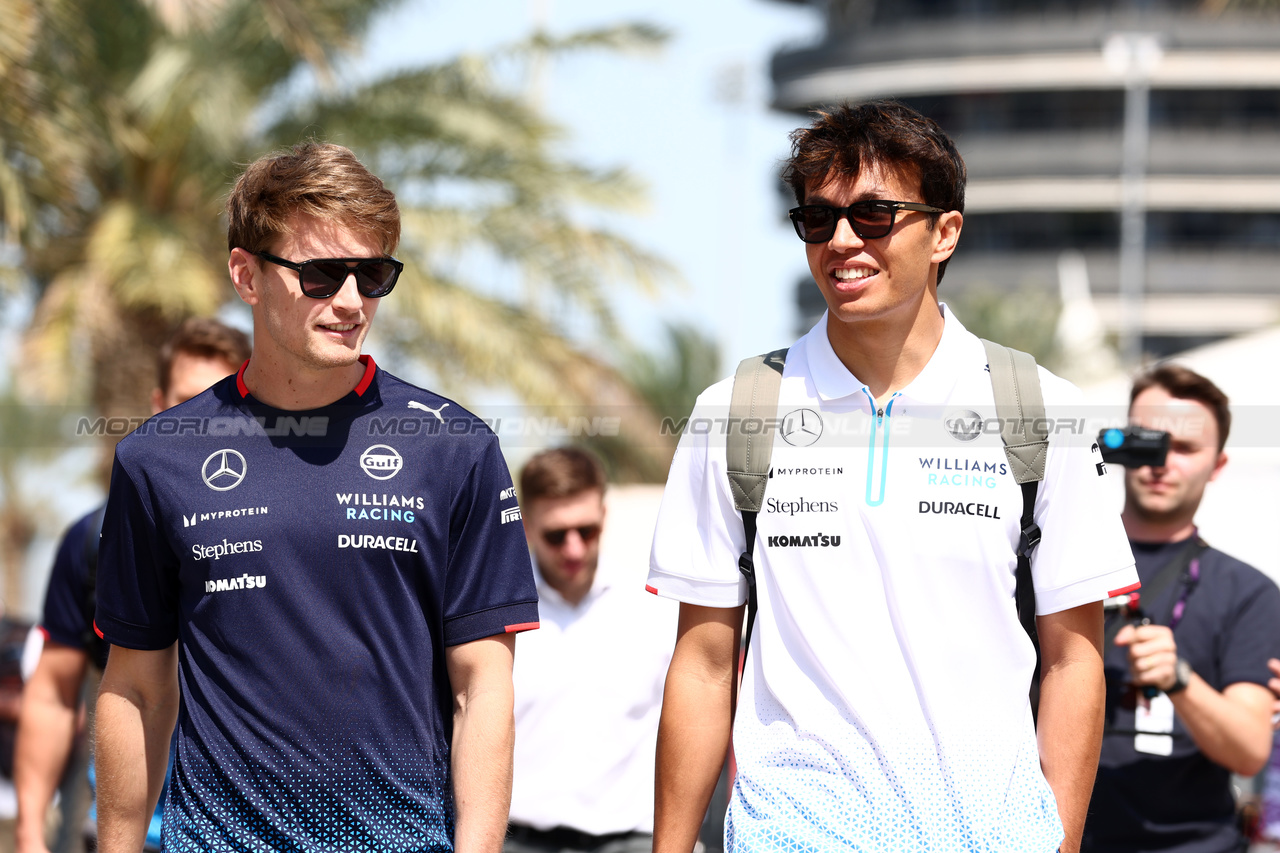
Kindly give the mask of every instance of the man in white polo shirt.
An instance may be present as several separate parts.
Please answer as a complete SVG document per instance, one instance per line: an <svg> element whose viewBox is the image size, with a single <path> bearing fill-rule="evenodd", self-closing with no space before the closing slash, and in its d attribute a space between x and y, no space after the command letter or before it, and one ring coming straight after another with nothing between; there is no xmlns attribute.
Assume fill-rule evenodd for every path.
<svg viewBox="0 0 1280 853"><path fill-rule="evenodd" d="M1076 851L1097 765L1104 693L1100 649L1103 599L1138 582L1122 527L1101 490L1099 457L1074 420L1053 432L1033 511L1044 537L1032 557L1043 668L1037 731L1027 696L1036 654L1017 617L1013 593L1022 494L1008 467L998 431L984 428L995 401L983 346L937 299L937 284L962 230L965 169L955 146L934 122L895 102L878 102L820 113L814 124L793 134L793 153L784 174L800 205L791 214L829 311L789 352L782 377L771 471L754 546L759 606L732 730L737 769L726 825L726 849L735 853L782 850ZM655 851L689 853L729 740L745 584L737 571L746 536L727 481L723 429L732 383L726 380L701 395L673 463L655 535L649 583L652 592L681 601L678 640L666 686L658 748ZM1054 418L1079 398L1073 386L1041 370L1045 406Z"/></svg>
<svg viewBox="0 0 1280 853"><path fill-rule="evenodd" d="M655 743L665 675L671 655L675 629L674 612L656 604L636 583L597 573L605 518L605 472L598 458L580 448L561 448L538 453L521 469L520 502L527 539L536 569L541 627L532 641L523 642L514 669L516 738L512 797L506 853L562 853L647 853L652 847Z"/></svg>

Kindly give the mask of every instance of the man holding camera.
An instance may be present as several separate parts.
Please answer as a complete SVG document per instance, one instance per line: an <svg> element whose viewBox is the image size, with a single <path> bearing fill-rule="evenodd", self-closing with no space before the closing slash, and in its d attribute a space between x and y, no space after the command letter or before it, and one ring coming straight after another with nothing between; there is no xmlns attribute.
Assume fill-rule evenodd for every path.
<svg viewBox="0 0 1280 853"><path fill-rule="evenodd" d="M1180 366L1162 365L1137 379L1130 394L1130 420L1134 426L1168 433L1165 460L1110 456L1126 465L1123 519L1142 583L1141 591L1108 601L1106 625L1106 730L1082 850L1094 852L1148 850L1206 853L1244 849L1237 825L1229 774L1253 775L1264 766L1272 749L1267 659L1280 652L1280 589L1259 571L1207 545L1198 535L1194 519L1206 486L1225 467L1230 414L1226 395L1209 380Z"/></svg>

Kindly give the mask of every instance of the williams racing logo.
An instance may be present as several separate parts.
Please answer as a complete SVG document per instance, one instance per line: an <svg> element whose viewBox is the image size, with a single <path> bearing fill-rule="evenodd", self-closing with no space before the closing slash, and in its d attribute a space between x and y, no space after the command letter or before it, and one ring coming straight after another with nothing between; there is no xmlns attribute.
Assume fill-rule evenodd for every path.
<svg viewBox="0 0 1280 853"><path fill-rule="evenodd" d="M841 543L841 536L818 533L811 535L771 535L767 537L766 542L769 547L838 547Z"/></svg>
<svg viewBox="0 0 1280 853"><path fill-rule="evenodd" d="M379 444L369 447L361 456L359 462L362 469L371 477L378 480L387 480L397 475L403 466L403 460L400 454L393 448L387 445Z"/></svg>
<svg viewBox="0 0 1280 853"><path fill-rule="evenodd" d="M346 519L357 521L373 521L414 523L416 517L414 510L422 510L426 504L421 496L383 493L335 493L337 501L344 509Z"/></svg>

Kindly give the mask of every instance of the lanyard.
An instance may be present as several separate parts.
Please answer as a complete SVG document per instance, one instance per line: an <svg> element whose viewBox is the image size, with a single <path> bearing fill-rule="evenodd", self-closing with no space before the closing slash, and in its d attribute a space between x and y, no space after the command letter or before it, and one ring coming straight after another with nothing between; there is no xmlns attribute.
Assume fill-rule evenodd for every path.
<svg viewBox="0 0 1280 853"><path fill-rule="evenodd" d="M1190 594L1198 584L1200 577L1200 565L1199 552L1195 557L1191 560L1183 579L1181 592L1171 612L1169 623L1170 629L1176 629L1184 614L1187 601Z"/></svg>
<svg viewBox="0 0 1280 853"><path fill-rule="evenodd" d="M1172 629L1176 628L1185 614L1187 601L1200 580L1200 558L1210 546L1196 535L1153 577L1138 591L1118 599L1111 599L1108 604L1106 648L1110 648L1116 634L1126 622L1140 621L1144 624L1166 624ZM1159 618L1142 604L1155 604L1169 586L1176 581L1182 582L1180 594L1164 619ZM1113 607L1122 612L1115 614Z"/></svg>

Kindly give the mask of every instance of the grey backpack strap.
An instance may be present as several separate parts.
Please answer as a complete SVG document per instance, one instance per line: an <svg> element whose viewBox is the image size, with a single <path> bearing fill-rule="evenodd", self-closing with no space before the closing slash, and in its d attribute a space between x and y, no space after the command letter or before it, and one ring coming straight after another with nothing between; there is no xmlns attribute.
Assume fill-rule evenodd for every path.
<svg viewBox="0 0 1280 853"><path fill-rule="evenodd" d="M996 414L1001 423L1001 434L1012 473L1019 484L1043 480L1048 446L1048 424L1035 359L1028 354L983 339L996 403Z"/></svg>
<svg viewBox="0 0 1280 853"><path fill-rule="evenodd" d="M756 517L762 506L769 471L774 431L763 427L776 419L781 380L788 349L781 349L766 354L743 359L735 374L730 405L727 441L727 471L735 506L742 516L745 536L745 548L739 559L739 569L748 584L748 605L743 654L744 661L749 644L758 604L754 568L754 547L756 536Z"/></svg>
<svg viewBox="0 0 1280 853"><path fill-rule="evenodd" d="M1030 688L1033 716L1038 714L1040 654L1035 617L1035 594L1029 554L1039 543L1042 534L1034 519L1034 508L1039 482L1044 477L1048 446L1048 424L1035 359L1030 355L983 339L1006 456L1015 479L1021 486L1023 495L1019 542L1016 551L1017 560L1015 602L1020 623L1035 647L1037 661Z"/></svg>
<svg viewBox="0 0 1280 853"><path fill-rule="evenodd" d="M760 512L770 464L773 436L773 430L756 429L745 424L759 424L776 418L780 386L787 349L743 359L735 374L730 405L727 445L727 469L736 510Z"/></svg>

